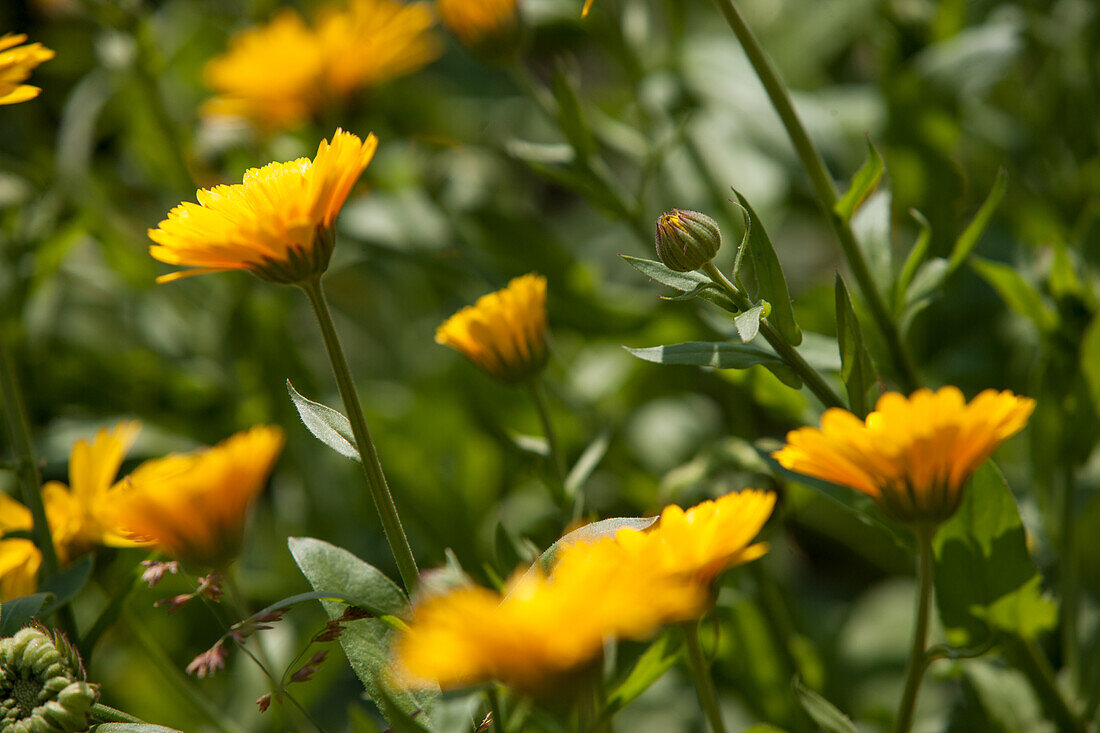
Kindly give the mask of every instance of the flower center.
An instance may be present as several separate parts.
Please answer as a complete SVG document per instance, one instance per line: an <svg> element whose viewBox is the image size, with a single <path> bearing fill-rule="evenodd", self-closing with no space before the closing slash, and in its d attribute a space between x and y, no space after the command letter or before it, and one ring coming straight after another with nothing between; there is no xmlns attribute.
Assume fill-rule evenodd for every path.
<svg viewBox="0 0 1100 733"><path fill-rule="evenodd" d="M40 683L33 680L22 677L14 681L11 694L24 717L30 717L38 703L38 698L40 690Z"/></svg>

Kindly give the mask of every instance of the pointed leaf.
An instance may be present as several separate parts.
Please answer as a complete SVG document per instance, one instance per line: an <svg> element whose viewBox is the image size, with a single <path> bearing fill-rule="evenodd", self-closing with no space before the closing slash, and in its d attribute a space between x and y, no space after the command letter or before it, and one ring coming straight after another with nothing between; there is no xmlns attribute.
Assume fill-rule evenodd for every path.
<svg viewBox="0 0 1100 733"><path fill-rule="evenodd" d="M546 572L552 566L557 553L562 547L579 542L594 542L606 537L613 537L620 529L629 528L640 530L646 530L657 521L657 517L628 517L626 518L610 518L591 523L568 533L552 544L538 559L538 563Z"/></svg>
<svg viewBox="0 0 1100 733"><path fill-rule="evenodd" d="M744 211L746 225L749 229L749 240L748 247L752 262L758 289L755 297L769 302L773 309L768 319L792 346L798 346L802 340L802 333L794 318L793 307L787 284L779 261L771 242L761 221L748 202L738 191L733 190Z"/></svg>
<svg viewBox="0 0 1100 733"><path fill-rule="evenodd" d="M850 718L843 713L824 697L807 687L800 679L795 678L792 685L798 700L805 711L816 724L827 733L856 733L856 728Z"/></svg>
<svg viewBox="0 0 1100 733"><path fill-rule="evenodd" d="M660 262L619 254L620 257L649 278L684 293L703 298L732 313L736 313L740 311L723 291L717 288L709 278L696 271L684 272L673 271Z"/></svg>
<svg viewBox="0 0 1100 733"><path fill-rule="evenodd" d="M71 600L77 595L87 582L93 569L93 555L88 555L78 562L46 580L41 586L40 591L53 594L54 598L47 608L43 610L41 615L46 616L52 613Z"/></svg>
<svg viewBox="0 0 1100 733"><path fill-rule="evenodd" d="M834 211L844 222L849 222L858 209L877 188L882 179L885 169L883 159L868 138L868 158L861 168L856 173L847 191L834 205Z"/></svg>
<svg viewBox="0 0 1100 733"><path fill-rule="evenodd" d="M740 337L743 343L749 343L756 337L759 331L760 319L764 316L766 308L765 304L761 304L751 308L735 317L735 326Z"/></svg>
<svg viewBox="0 0 1100 733"><path fill-rule="evenodd" d="M143 723L104 723L91 727L91 733L181 733L180 731L162 726Z"/></svg>
<svg viewBox="0 0 1100 733"><path fill-rule="evenodd" d="M895 308L899 314L904 308L906 293L917 272L927 257L930 249L932 232L930 223L917 209L910 209L910 215L917 223L920 229L917 240L908 256L895 286Z"/></svg>
<svg viewBox="0 0 1100 733"><path fill-rule="evenodd" d="M864 343L859 324L846 285L838 272L836 277L835 292L838 341L841 358L841 377L845 384L852 412L861 417L865 417L869 410L866 399L869 391L877 382L877 376L869 353Z"/></svg>
<svg viewBox="0 0 1100 733"><path fill-rule="evenodd" d="M567 495L573 497L581 490L606 454L610 443L610 431L604 430L588 445L568 474L563 485Z"/></svg>
<svg viewBox="0 0 1100 733"><path fill-rule="evenodd" d="M752 344L742 344L723 342L687 342L679 344L634 349L626 347L628 352L640 359L654 363L704 366L722 369L745 369L755 365L762 365L787 385L797 389L803 385L799 376L776 355Z"/></svg>
<svg viewBox="0 0 1100 733"><path fill-rule="evenodd" d="M680 641L680 634L673 633L671 629L661 634L637 660L624 680L611 691L601 716L610 716L637 698L648 689L668 671L677 661L681 655L682 647Z"/></svg>
<svg viewBox="0 0 1100 733"><path fill-rule="evenodd" d="M27 596L20 597L0 603L0 638L12 636L29 621L38 615L40 611L47 602L51 600L52 595L48 593L38 593Z"/></svg>
<svg viewBox="0 0 1100 733"><path fill-rule="evenodd" d="M1040 331L1050 332L1057 328L1059 315L1046 304L1043 297L1033 286L1026 282L1016 269L1004 264L972 257L970 263L975 272L988 282L998 293L1009 308L1032 321Z"/></svg>
<svg viewBox="0 0 1100 733"><path fill-rule="evenodd" d="M298 393L288 379L287 382L288 392L305 426L318 439L340 454L359 462L360 458L349 421L343 414L322 404L311 401Z"/></svg>
<svg viewBox="0 0 1100 733"><path fill-rule="evenodd" d="M1007 171L1002 167L998 173L991 191L973 219L956 241L951 254L948 274L952 273L958 269L974 249L1006 192L1007 186Z"/></svg>

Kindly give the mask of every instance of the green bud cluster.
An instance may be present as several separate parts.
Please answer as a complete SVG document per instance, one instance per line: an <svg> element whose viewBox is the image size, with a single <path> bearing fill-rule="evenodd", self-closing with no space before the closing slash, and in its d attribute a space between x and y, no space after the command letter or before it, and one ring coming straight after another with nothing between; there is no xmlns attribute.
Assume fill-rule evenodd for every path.
<svg viewBox="0 0 1100 733"><path fill-rule="evenodd" d="M658 259L669 269L680 272L686 272L696 270L712 260L718 252L721 244L721 234L717 223L706 215L691 211L675 209L664 214L658 219L656 233L656 248Z"/></svg>
<svg viewBox="0 0 1100 733"><path fill-rule="evenodd" d="M89 716L98 696L96 687L86 682L79 658L62 635L52 636L42 627L26 627L11 637L0 639L0 729L6 733L78 733L89 729Z"/></svg>

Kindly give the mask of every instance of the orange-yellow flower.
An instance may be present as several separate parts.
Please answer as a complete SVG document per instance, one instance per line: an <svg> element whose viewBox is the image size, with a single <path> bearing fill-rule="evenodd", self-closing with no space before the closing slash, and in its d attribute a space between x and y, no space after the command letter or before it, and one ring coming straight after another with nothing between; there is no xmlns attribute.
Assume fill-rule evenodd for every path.
<svg viewBox="0 0 1100 733"><path fill-rule="evenodd" d="M620 638L644 638L653 634L661 625L696 617L705 606L707 596L698 584L681 577L654 572L630 561L630 555L613 546L582 545L576 550L564 550L549 578L535 569L512 580L504 595L474 585L461 586L416 604L408 629L397 639L394 669L398 680L408 685L436 683L445 688L462 686L493 678L524 692L535 693L554 687L570 674L580 671L600 655L605 642Z"/></svg>
<svg viewBox="0 0 1100 733"><path fill-rule="evenodd" d="M37 575L42 559L41 554L33 542L27 539L0 539L0 602L5 602L14 598L33 593L37 587ZM32 516L29 509L0 491L0 537L9 532L30 530L33 525Z"/></svg>
<svg viewBox="0 0 1100 733"><path fill-rule="evenodd" d="M219 569L231 562L240 551L248 509L260 492L283 445L284 435L277 427L259 426L233 436L213 447L187 454L175 454L143 463L128 478L129 488L116 504L114 517L118 526L137 539L150 542L166 554L190 564Z"/></svg>
<svg viewBox="0 0 1100 733"><path fill-rule="evenodd" d="M986 389L967 404L961 390L947 386L935 392L922 388L907 398L895 392L881 396L874 411L863 421L845 410L832 408L823 415L821 428L804 427L788 433L786 446L772 455L786 469L855 489L875 498L886 514L902 522L936 524L948 519L958 508L964 486L978 467L1008 438L1023 429L1035 405L1032 399Z"/></svg>
<svg viewBox="0 0 1100 733"><path fill-rule="evenodd" d="M505 289L483 296L473 305L460 310L438 328L435 337L436 342L457 350L488 374L508 383L519 383L530 379L545 365L547 358L546 340L547 320L545 303L546 295L546 279L534 274L528 274L512 280Z"/></svg>
<svg viewBox="0 0 1100 733"><path fill-rule="evenodd" d="M228 52L209 61L205 70L205 82L218 95L204 106L206 114L225 114L247 118L266 131L296 127L331 103L339 102L356 90L372 86L414 72L436 58L441 50L438 40L430 31L435 19L426 3L405 4L391 0L352 0L344 7L326 7L312 28L294 11L287 8L277 13L268 24L245 30L231 38Z"/></svg>
<svg viewBox="0 0 1100 733"><path fill-rule="evenodd" d="M297 284L319 276L327 268L334 241L333 224L356 181L370 162L377 146L377 138L372 134L365 140L338 129L330 142L323 139L313 160L302 158L284 163L273 163L245 172L242 184L223 185L197 191L198 203L184 202L170 211L167 218L148 234L155 243L149 250L154 258L169 264L195 268L161 276L157 282L165 282L188 276L226 270L245 269L268 281Z"/></svg>
<svg viewBox="0 0 1100 733"><path fill-rule="evenodd" d="M41 91L40 87L22 84L30 75L32 70L42 63L55 57L55 52L37 43L22 45L27 39L26 34L13 34L9 33L0 37L0 105L14 104L35 98Z"/></svg>
<svg viewBox="0 0 1100 733"><path fill-rule="evenodd" d="M442 24L465 46L476 54L491 61L507 56L517 45L519 30L518 0L437 0L436 5Z"/></svg>
<svg viewBox="0 0 1100 733"><path fill-rule="evenodd" d="M69 487L58 481L47 482L42 488L43 498L58 554L62 562L66 562L96 545L129 546L133 544L113 526L111 517L112 505L125 489L124 482L115 481L118 471L141 426L137 421L120 421L113 430L100 429L91 444L82 439L74 443L70 456L69 471Z"/></svg>

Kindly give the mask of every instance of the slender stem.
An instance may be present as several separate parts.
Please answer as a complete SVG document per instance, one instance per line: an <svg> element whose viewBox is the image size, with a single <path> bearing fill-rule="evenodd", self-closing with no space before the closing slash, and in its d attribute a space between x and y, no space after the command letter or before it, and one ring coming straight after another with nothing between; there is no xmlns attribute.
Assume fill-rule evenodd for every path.
<svg viewBox="0 0 1100 733"><path fill-rule="evenodd" d="M734 0L715 0L752 64L786 129L794 147L812 184L820 206L833 229L874 319L885 340L902 386L908 391L916 389L919 383L915 367L902 341L885 299L875 284L865 257L857 242L849 224L833 210L839 195L822 158L811 141L795 110L791 97L778 71L749 27Z"/></svg>
<svg viewBox="0 0 1100 733"><path fill-rule="evenodd" d="M1061 564L1061 630L1062 656L1064 664L1070 671L1070 677L1076 687L1081 679L1078 626L1079 610L1079 594L1078 589L1080 570L1076 546L1076 487L1074 467L1067 462L1064 472L1063 483L1060 560Z"/></svg>
<svg viewBox="0 0 1100 733"><path fill-rule="evenodd" d="M698 623L693 621L681 624L687 655L689 670L698 695L701 706L708 720L713 733L725 733L725 729L717 699L715 688L698 637Z"/></svg>
<svg viewBox="0 0 1100 733"><path fill-rule="evenodd" d="M766 319L762 318L760 322L760 332L784 362L800 376L805 384L826 407L845 407L845 403L820 375L782 336ZM712 262L708 262L701 268L712 280L726 291L738 307L745 309L751 306L747 298Z"/></svg>
<svg viewBox="0 0 1100 733"><path fill-rule="evenodd" d="M230 721L224 713L198 689L191 679L178 669L158 643L155 637L138 617L131 613L124 613L125 626L152 664L158 670L173 689L216 729L224 733L244 733L239 727Z"/></svg>
<svg viewBox="0 0 1100 733"><path fill-rule="evenodd" d="M302 288L308 297L313 308L327 349L330 362L346 410L369 487L385 533L407 593L411 593L417 586L419 571L389 488L375 447L370 435L354 382L334 325L320 282L319 278L302 284Z"/></svg>
<svg viewBox="0 0 1100 733"><path fill-rule="evenodd" d="M1057 683L1054 672L1049 661L1033 640L1018 639L1015 645L1019 665L1038 695L1045 711L1057 724L1059 730L1071 733L1083 733L1087 727L1069 705Z"/></svg>
<svg viewBox="0 0 1100 733"><path fill-rule="evenodd" d="M491 729L499 733L507 733L508 729L500 696L495 683L490 683L486 689L486 694L492 721Z"/></svg>
<svg viewBox="0 0 1100 733"><path fill-rule="evenodd" d="M918 547L918 563L919 585L915 624L912 645L908 661L906 684L896 720L895 732L900 733L908 733L911 727L917 696L926 666L925 659L931 604L933 580L933 557L932 542L933 528L917 527L916 532Z"/></svg>
<svg viewBox="0 0 1100 733"><path fill-rule="evenodd" d="M569 499L565 491L566 465L563 453L561 451L551 419L544 385L541 377L536 375L528 384L528 389L537 412L548 444L549 455L554 471L554 480L550 482L553 487L554 498L564 509L568 509Z"/></svg>

